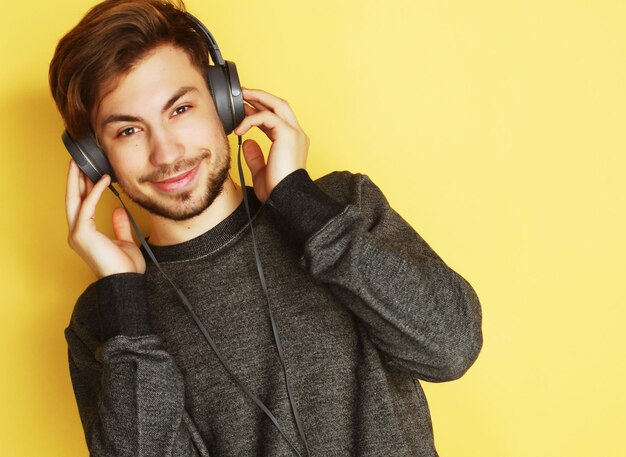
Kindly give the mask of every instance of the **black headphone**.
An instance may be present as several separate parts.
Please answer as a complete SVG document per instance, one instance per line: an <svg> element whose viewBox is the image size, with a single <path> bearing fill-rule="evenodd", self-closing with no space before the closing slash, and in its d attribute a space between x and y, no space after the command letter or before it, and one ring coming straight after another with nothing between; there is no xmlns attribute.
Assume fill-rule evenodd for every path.
<svg viewBox="0 0 626 457"><path fill-rule="evenodd" d="M241 86L235 64L233 62L224 60L214 38L206 27L195 17L189 13L185 13L193 29L204 37L213 64L206 67L205 78L216 107L217 113L222 123L226 135L230 134L245 116ZM103 175L108 174L112 182L116 182L116 177L104 153L97 143L96 139L92 133L78 139L72 138L66 129L62 134L62 141L74 160L82 171L95 184Z"/></svg>

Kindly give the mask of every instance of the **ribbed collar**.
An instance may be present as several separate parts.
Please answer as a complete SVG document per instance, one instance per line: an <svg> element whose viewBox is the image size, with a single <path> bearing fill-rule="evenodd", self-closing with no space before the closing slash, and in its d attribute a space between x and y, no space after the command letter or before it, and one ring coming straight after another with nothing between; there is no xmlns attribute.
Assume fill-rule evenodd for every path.
<svg viewBox="0 0 626 457"><path fill-rule="evenodd" d="M243 199L241 204L226 218L218 224L200 236L179 244L164 246L154 246L148 243L156 258L160 262L166 262L190 260L202 257L214 252L231 240L248 224L248 220ZM246 187L251 215L253 219L261 207L260 201L256 198L253 188ZM141 250L147 262L152 262L142 246Z"/></svg>

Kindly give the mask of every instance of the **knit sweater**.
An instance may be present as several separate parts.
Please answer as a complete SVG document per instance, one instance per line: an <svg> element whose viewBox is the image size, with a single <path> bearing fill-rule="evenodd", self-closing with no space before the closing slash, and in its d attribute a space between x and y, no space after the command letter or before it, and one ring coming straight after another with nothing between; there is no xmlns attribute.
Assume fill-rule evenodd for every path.
<svg viewBox="0 0 626 457"><path fill-rule="evenodd" d="M269 291L270 304L284 348L285 365L312 456L436 456L429 410L418 379L436 382L459 378L476 359L482 344L480 302L469 283L451 269L399 215L392 210L380 190L364 175L336 172L313 182L302 169L281 181L264 206L247 190L252 203L253 225ZM78 300L66 332L71 377L88 447L92 456L286 456L296 455L276 428L232 380L161 273L149 260L146 274L119 274L103 278L88 287ZM272 411L302 455L307 455L293 419L265 301L255 264L250 229L243 205L202 236L174 246L153 247L156 258L187 297L235 374Z"/></svg>

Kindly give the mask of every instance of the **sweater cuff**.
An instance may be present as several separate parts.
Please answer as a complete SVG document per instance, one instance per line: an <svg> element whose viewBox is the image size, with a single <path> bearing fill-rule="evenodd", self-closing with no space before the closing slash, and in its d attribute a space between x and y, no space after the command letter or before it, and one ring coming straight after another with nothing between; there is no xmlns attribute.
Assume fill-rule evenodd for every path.
<svg viewBox="0 0 626 457"><path fill-rule="evenodd" d="M97 282L98 302L98 312L103 341L118 335L133 336L141 336L153 333L149 318L147 300L145 294L145 288L144 275L136 273L121 273L102 278Z"/></svg>
<svg viewBox="0 0 626 457"><path fill-rule="evenodd" d="M326 194L313 182L305 169L298 169L287 176L274 188L266 203L270 214L282 233L296 243L298 247L302 249L307 239L319 230L329 221L343 211L343 206Z"/></svg>

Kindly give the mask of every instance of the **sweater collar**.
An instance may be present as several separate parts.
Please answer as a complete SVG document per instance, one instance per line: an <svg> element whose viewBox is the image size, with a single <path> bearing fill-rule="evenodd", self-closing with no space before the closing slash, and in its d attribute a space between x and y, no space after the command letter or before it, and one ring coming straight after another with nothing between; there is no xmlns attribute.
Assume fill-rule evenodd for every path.
<svg viewBox="0 0 626 457"><path fill-rule="evenodd" d="M227 217L215 226L203 234L197 237L179 244L164 246L154 246L148 243L156 258L160 262L170 262L196 259L210 254L218 250L243 230L248 225L248 219L243 199L239 206ZM254 218L261 207L261 203L256 197L253 188L247 186L246 189L252 218ZM147 262L151 261L145 249L141 246L141 250Z"/></svg>

